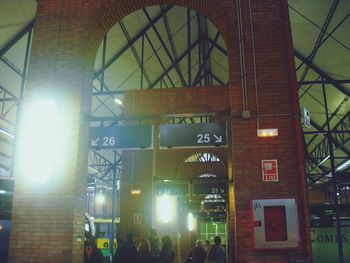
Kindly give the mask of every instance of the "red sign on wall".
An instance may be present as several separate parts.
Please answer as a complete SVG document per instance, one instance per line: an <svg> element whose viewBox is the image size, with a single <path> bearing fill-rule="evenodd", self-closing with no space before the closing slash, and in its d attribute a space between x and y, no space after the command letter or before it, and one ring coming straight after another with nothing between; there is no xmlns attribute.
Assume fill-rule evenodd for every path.
<svg viewBox="0 0 350 263"><path fill-rule="evenodd" d="M278 173L277 160L262 160L262 173L263 181L266 182L273 182L278 181Z"/></svg>

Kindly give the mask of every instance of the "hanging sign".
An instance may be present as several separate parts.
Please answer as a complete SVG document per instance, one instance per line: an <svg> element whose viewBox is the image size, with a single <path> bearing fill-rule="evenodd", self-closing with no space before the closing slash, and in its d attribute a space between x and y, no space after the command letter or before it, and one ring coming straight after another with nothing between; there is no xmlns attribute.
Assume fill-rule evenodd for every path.
<svg viewBox="0 0 350 263"><path fill-rule="evenodd" d="M216 123L204 123L184 124L180 124L160 125L160 149L177 148L200 147L227 147L227 138L226 123Z"/></svg>
<svg viewBox="0 0 350 263"><path fill-rule="evenodd" d="M99 149L153 149L153 125L136 125L134 126L127 126L105 127L90 127L90 133L89 146L90 148Z"/></svg>
<svg viewBox="0 0 350 263"><path fill-rule="evenodd" d="M278 171L277 160L263 160L261 161L262 165L262 178L264 182L274 182L278 181Z"/></svg>

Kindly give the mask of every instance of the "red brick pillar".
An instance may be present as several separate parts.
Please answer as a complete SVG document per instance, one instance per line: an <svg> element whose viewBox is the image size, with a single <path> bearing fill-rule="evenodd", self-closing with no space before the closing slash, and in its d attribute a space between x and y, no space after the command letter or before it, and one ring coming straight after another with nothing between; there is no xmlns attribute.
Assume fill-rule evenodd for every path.
<svg viewBox="0 0 350 263"><path fill-rule="evenodd" d="M300 117L294 84L296 80L290 72L296 70L290 65L289 54L290 42L289 33L286 29L286 7L283 0L251 1L252 14L249 13L249 1L242 1L242 13L244 37L244 54L246 63L248 104L247 108L251 114L250 118L244 119L238 113L244 110L241 96L235 96L240 88L230 84L232 115L231 122L234 198L235 206L231 208L230 214L236 217L236 256L237 262L288 262L288 253L293 250L299 259L307 259L310 255L310 234L309 223L305 215L307 203L305 196L304 178L302 171L302 160L300 156L300 145L301 135L298 131L300 127ZM300 249L287 249L281 250L271 249L263 251L254 249L250 206L252 199L264 199L267 198L296 198L298 209ZM277 159L279 178L278 182L263 182L262 177L261 160ZM269 138L257 138L257 127L261 128L278 128L278 136ZM257 84L256 88L254 82L254 51L252 43L253 36L255 47L256 78ZM230 71L239 72L239 66L232 61ZM253 20L254 34L251 29L250 16Z"/></svg>
<svg viewBox="0 0 350 263"><path fill-rule="evenodd" d="M15 166L15 184L10 242L9 262L48 262L52 263L73 262L82 262L82 253L84 238L84 206L86 187L87 163L87 144L88 124L84 114L90 111L91 97L91 80L94 55L87 56L85 43L86 25L93 14L82 1L70 0L61 1L57 0L38 1L38 6L30 59L27 86L24 102L22 117L26 115L32 104L43 99L55 99L59 112L64 114L63 132L68 139L63 145L64 155L62 163L56 163L52 176L48 182L40 184L31 183L28 177L33 176L30 172L21 170L22 164L17 158ZM57 132L51 135L53 142L62 135ZM50 150L45 155L54 155ZM24 134L23 126L19 126ZM36 149L32 148L33 156ZM17 147L17 157L20 150Z"/></svg>

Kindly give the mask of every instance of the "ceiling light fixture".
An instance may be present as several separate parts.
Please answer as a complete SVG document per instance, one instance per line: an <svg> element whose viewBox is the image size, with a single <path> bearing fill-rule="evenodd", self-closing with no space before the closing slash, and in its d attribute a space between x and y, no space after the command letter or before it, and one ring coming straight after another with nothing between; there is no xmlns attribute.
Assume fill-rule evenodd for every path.
<svg viewBox="0 0 350 263"><path fill-rule="evenodd" d="M2 128L0 128L0 133L1 133L12 138L14 138L14 135Z"/></svg>
<svg viewBox="0 0 350 263"><path fill-rule="evenodd" d="M337 172L340 171L344 170L348 167L350 166L350 159L346 161L337 167L336 170Z"/></svg>
<svg viewBox="0 0 350 263"><path fill-rule="evenodd" d="M114 102L118 105L122 106L123 104L122 100L116 97L114 98Z"/></svg>

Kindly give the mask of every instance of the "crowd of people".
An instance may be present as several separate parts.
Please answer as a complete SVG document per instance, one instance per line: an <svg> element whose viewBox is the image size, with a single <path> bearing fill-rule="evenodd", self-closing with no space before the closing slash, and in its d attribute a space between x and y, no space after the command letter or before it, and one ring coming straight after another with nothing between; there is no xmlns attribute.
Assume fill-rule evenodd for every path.
<svg viewBox="0 0 350 263"><path fill-rule="evenodd" d="M118 247L113 258L113 263L173 263L175 258L175 254L172 247L172 242L170 236L163 236L160 241L155 231L151 229L149 239L141 238L136 243L133 234L128 234L126 240L122 239L118 239ZM188 254L185 260L185 263L226 263L227 261L226 251L221 245L221 238L218 236L214 238L215 245L211 245L209 240L206 240L204 246L201 240L196 240L196 245ZM96 246L92 239L85 240L84 253L84 263L103 263L104 259L101 251Z"/></svg>
<svg viewBox="0 0 350 263"><path fill-rule="evenodd" d="M149 239L141 238L136 243L133 234L128 234L125 241L123 238L118 239L118 247L113 258L113 263L171 263L175 260L175 255L172 246L172 242L170 236L164 236L160 241L156 234L155 230L151 229ZM97 247L92 237L90 237L85 241L84 248L84 263L103 263L104 259L101 251Z"/></svg>
<svg viewBox="0 0 350 263"><path fill-rule="evenodd" d="M204 246L201 240L197 240L196 243L195 247L190 251L184 263L226 263L227 261L227 255L225 250L221 245L221 240L220 236L216 236L214 239L214 244L212 247L209 240L206 240Z"/></svg>
<svg viewBox="0 0 350 263"><path fill-rule="evenodd" d="M117 250L113 259L113 263L171 263L174 261L175 255L173 251L172 246L171 238L168 236L164 236L160 242L154 230L151 230L151 233L149 239L140 238L136 243L132 234L129 234L125 242L121 238L119 241Z"/></svg>

